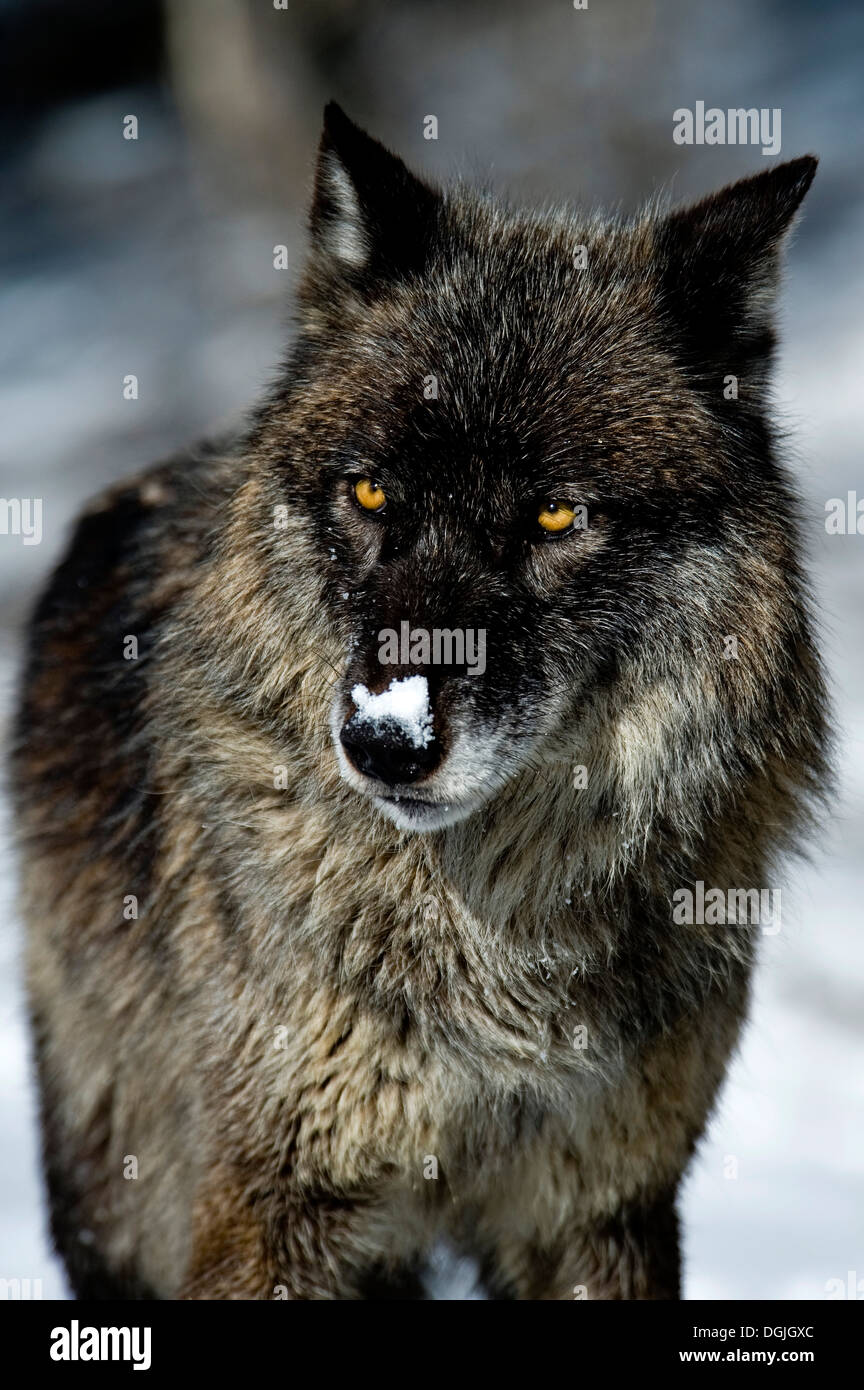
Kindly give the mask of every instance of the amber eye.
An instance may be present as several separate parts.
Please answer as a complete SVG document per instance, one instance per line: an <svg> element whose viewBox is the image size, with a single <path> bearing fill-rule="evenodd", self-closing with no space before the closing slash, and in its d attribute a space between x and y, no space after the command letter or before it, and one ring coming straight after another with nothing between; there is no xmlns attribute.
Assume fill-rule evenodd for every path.
<svg viewBox="0 0 864 1390"><path fill-rule="evenodd" d="M575 517L575 512L571 507L548 500L538 512L537 519L539 526L548 533L559 533L568 530L573 524Z"/></svg>
<svg viewBox="0 0 864 1390"><path fill-rule="evenodd" d="M379 512L384 508L386 501L386 493L367 476L357 481L354 486L354 493L358 502L363 509L372 512Z"/></svg>

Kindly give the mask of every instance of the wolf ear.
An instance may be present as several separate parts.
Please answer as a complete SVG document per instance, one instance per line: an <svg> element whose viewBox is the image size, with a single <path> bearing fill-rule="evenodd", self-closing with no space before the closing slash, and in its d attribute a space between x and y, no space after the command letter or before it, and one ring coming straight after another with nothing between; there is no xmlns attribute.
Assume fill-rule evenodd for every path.
<svg viewBox="0 0 864 1390"><path fill-rule="evenodd" d="M313 249L329 269L359 281L410 273L421 268L427 257L442 200L439 193L414 176L400 159L354 124L333 101L325 107L323 131L319 148L310 221Z"/></svg>
<svg viewBox="0 0 864 1390"><path fill-rule="evenodd" d="M691 206L668 214L658 225L654 237L663 305L674 321L674 331L694 378L710 389L716 388L718 374L748 375L760 385L774 344L773 315L782 245L797 210L814 177L818 160L806 155L729 186Z"/></svg>

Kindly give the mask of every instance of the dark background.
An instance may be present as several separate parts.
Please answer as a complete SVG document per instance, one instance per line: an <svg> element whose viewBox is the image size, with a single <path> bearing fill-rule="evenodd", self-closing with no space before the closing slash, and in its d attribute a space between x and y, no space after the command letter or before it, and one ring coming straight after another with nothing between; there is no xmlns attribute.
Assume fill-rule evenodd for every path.
<svg viewBox="0 0 864 1390"><path fill-rule="evenodd" d="M861 1018L864 674L861 611L864 537L825 535L826 499L861 489L864 196L861 129L863 11L858 3L773 3L769 0L591 0L585 12L566 1L294 0L281 12L268 0L0 0L0 493L43 499L44 540L37 547L0 535L0 711L7 716L25 614L81 502L100 486L230 421L268 380L284 344L323 103L330 97L422 171L478 176L517 201L575 201L631 209L663 187L677 198L699 194L772 163L755 147L680 147L672 141L672 112L681 106L782 108L782 159L813 150L822 164L790 253L777 398L789 429L841 723L842 801L809 866L794 870L783 890L783 931L766 939L753 1023L687 1188L684 1204L689 1298L824 1298L829 1279L862 1278L864 1029ZM0 1277L42 1278L45 1297L63 1288L44 1241L14 919L12 869L7 848L2 878L4 978L0 1000ZM441 1284L441 1296L462 1296L468 1287L465 1270ZM123 400L122 378L139 376L139 400ZM122 139L123 116L138 116L139 140ZM423 140L423 117L438 116L439 140ZM289 247L289 270L273 268L273 246Z"/></svg>

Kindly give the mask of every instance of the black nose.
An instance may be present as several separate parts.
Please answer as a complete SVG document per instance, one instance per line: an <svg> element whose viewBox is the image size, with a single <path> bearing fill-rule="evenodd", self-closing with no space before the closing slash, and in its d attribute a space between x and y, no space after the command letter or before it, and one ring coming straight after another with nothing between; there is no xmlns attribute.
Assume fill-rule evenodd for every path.
<svg viewBox="0 0 864 1390"><path fill-rule="evenodd" d="M439 750L434 738L425 746L416 746L402 734L398 726L354 718L348 721L341 730L340 740L350 760L359 772L389 785L412 783L433 769L439 761Z"/></svg>

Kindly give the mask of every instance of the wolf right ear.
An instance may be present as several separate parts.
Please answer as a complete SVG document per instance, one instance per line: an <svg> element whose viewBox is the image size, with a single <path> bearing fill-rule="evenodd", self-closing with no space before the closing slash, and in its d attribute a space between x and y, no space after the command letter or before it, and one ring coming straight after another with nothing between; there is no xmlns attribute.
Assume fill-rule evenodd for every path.
<svg viewBox="0 0 864 1390"><path fill-rule="evenodd" d="M662 217L653 235L653 251L658 271L663 306L672 319L676 338L692 374L705 385L716 384L716 373L746 371L759 385L774 345L773 314L782 245L797 210L814 177L818 160L805 155L733 184L689 206Z"/></svg>
<svg viewBox="0 0 864 1390"><path fill-rule="evenodd" d="M354 124L336 103L330 102L325 109L323 131L319 149L310 222L313 250L324 267L361 283L405 274L421 269L427 258L442 201L440 194L412 174L401 160Z"/></svg>

